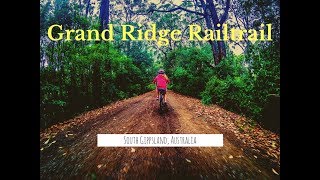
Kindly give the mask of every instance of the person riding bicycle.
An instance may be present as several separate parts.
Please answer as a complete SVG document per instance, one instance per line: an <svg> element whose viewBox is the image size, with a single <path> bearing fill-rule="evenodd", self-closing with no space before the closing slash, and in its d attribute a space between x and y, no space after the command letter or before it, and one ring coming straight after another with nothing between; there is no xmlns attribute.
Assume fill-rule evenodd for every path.
<svg viewBox="0 0 320 180"><path fill-rule="evenodd" d="M155 83L156 87L157 99L156 97L157 101L159 99L159 95L160 91L164 91L164 101L166 104L166 97L167 85L170 81L166 74L165 75L165 71L162 69L161 68L158 72L158 75L154 78L153 83Z"/></svg>

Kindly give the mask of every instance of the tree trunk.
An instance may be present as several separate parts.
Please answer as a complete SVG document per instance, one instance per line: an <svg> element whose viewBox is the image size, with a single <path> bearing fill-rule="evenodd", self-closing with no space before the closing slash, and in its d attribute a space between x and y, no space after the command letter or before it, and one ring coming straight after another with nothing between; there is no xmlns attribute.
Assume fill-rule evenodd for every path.
<svg viewBox="0 0 320 180"><path fill-rule="evenodd" d="M76 112L79 108L78 100L79 96L78 89L76 81L76 71L74 66L71 66L70 76L70 80L69 93L68 91L69 96L70 108L71 113L76 113Z"/></svg>
<svg viewBox="0 0 320 180"><path fill-rule="evenodd" d="M90 1L91 0L87 0L86 10L86 14L85 14L87 18L88 12L89 14Z"/></svg>
<svg viewBox="0 0 320 180"><path fill-rule="evenodd" d="M100 20L100 31L102 31L106 29L107 29L109 22L109 5L110 1L108 0L102 0L101 3L100 8L100 12L99 16ZM108 37L109 36L105 37L108 38Z"/></svg>
<svg viewBox="0 0 320 180"><path fill-rule="evenodd" d="M218 42L214 41L209 40L208 43L209 43L211 47L214 60L214 65L216 65L220 62L220 58L218 50L217 43ZM206 24L207 28L214 30L212 29L214 29L210 18L209 17L208 10L204 1L205 0L200 0L202 8L203 8L204 13L204 17Z"/></svg>
<svg viewBox="0 0 320 180"><path fill-rule="evenodd" d="M229 8L230 4L230 0L228 1L225 9L225 13L222 15L221 20L219 20L217 12L212 0L211 1L209 0L208 3L208 8L210 12L211 16L211 20L213 23L214 29L212 28L209 29L216 30L220 30L221 33L222 31L222 24L226 21ZM226 46L224 41L217 41L216 42L218 46L218 56L215 60L215 65L218 65L221 61L222 59L226 57ZM223 40L223 35L224 34L220 33L221 39ZM216 26L220 23L220 27Z"/></svg>
<svg viewBox="0 0 320 180"><path fill-rule="evenodd" d="M79 10L81 17L83 15L82 2L81 1L83 0L78 0L79 2Z"/></svg>
<svg viewBox="0 0 320 180"><path fill-rule="evenodd" d="M93 80L92 78L93 85L92 83L93 89L92 88L93 94L93 98L94 106L98 106L97 107L101 106L101 88L101 76L100 67L101 65L100 60L96 59L94 60L93 69Z"/></svg>

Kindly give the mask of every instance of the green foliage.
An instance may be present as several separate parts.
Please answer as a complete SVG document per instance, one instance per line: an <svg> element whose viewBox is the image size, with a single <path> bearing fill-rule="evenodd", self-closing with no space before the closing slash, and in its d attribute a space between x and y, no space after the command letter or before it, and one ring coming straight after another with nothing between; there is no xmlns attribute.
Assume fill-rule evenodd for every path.
<svg viewBox="0 0 320 180"><path fill-rule="evenodd" d="M121 53L110 44L93 44L82 47L76 47L68 43L64 43L63 45L55 47L54 52L64 52L62 59L51 57L48 66L41 69L41 110L42 126L46 126L57 121L70 117L77 113L103 105L119 99L123 99L140 94L148 90L146 87L151 81L145 78L142 70L137 67L131 58Z"/></svg>
<svg viewBox="0 0 320 180"><path fill-rule="evenodd" d="M172 89L181 93L192 96L196 97L200 97L200 93L204 88L207 81L209 77L210 71L210 67L207 65L210 61L211 57L211 53L206 53L209 47L207 46L202 49L193 47L191 48L180 48L173 51L169 53L168 57L164 63L164 67L169 75L172 82Z"/></svg>
<svg viewBox="0 0 320 180"><path fill-rule="evenodd" d="M269 94L279 94L280 86L280 79L279 48L275 43L268 45L257 43L250 46L246 55L235 55L231 54L215 67L210 66L212 59L209 45L202 48L190 47L179 48L170 52L167 59L163 63L166 70L172 83L172 89L183 94L201 98L204 104L210 104L215 103L229 110L245 115L254 119L260 118L266 101Z"/></svg>
<svg viewBox="0 0 320 180"><path fill-rule="evenodd" d="M156 86L155 88L155 84L151 84L147 85L147 90L150 91L155 90Z"/></svg>
<svg viewBox="0 0 320 180"><path fill-rule="evenodd" d="M123 99L140 94L146 91L146 87L150 80L145 78L141 70L136 66L131 58L121 53L110 44L91 44L81 47L75 47L73 43L64 43L54 47L53 51L58 52L58 56L51 56L47 66L41 69L41 118L44 126L65 118L70 117L76 113L103 105L119 99ZM59 56L60 52L64 52L63 56Z"/></svg>
<svg viewBox="0 0 320 180"><path fill-rule="evenodd" d="M205 88L201 95L204 104L216 103L228 109L245 115L255 119L261 118L262 110L267 100L267 96L270 94L279 94L280 86L280 76L279 51L276 46L272 45L264 47L259 44L254 44L249 51L250 53L246 60L243 55L237 56L230 56L225 59L213 70L214 74L207 83Z"/></svg>
<svg viewBox="0 0 320 180"><path fill-rule="evenodd" d="M250 84L250 80L243 77L233 77L229 76L225 79L220 79L214 75L209 81L206 86L205 90L201 93L202 97L202 102L206 104L216 103L228 109L245 115L254 116L259 114L261 110L253 100L253 97L251 93L254 87Z"/></svg>
<svg viewBox="0 0 320 180"><path fill-rule="evenodd" d="M151 82L151 78L154 73L152 65L153 59L152 55L147 50L145 43L137 42L132 42L121 44L118 41L113 44L101 42L92 42L62 41L56 42L47 40L46 35L49 25L58 24L62 25L64 29L99 29L99 21L97 16L88 17L84 15L85 9L76 2L72 2L68 0L57 0L55 1L42 2L40 5L40 46L41 44L40 52L40 80L41 94L40 92L41 129L58 122L61 122L81 112L93 109L117 100L126 98L140 94L148 91L147 85ZM59 32L53 32L54 35Z"/></svg>

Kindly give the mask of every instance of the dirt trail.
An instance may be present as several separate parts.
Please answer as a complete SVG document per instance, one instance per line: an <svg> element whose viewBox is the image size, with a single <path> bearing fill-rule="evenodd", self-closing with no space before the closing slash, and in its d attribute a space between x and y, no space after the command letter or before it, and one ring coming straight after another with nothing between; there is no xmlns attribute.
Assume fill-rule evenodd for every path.
<svg viewBox="0 0 320 180"><path fill-rule="evenodd" d="M81 178L94 178L103 179L107 178L116 179L190 179L279 179L279 176L272 172L270 165L264 165L256 159L247 154L244 145L243 147L236 141L232 140L234 137L228 133L221 132L213 124L199 119L194 110L190 109L188 98L170 91L168 98L168 111L162 115L158 112L158 103L155 99L153 91L136 97L114 103L97 110L91 111L64 123L53 126L45 130L40 133L41 154L40 159L40 175L41 179L47 179L50 177L56 179ZM131 134L135 133L148 134L172 133L187 134L224 133L224 146L220 148L213 147L167 148L107 148L97 147L96 135L100 133L113 133L122 134L126 133Z"/></svg>

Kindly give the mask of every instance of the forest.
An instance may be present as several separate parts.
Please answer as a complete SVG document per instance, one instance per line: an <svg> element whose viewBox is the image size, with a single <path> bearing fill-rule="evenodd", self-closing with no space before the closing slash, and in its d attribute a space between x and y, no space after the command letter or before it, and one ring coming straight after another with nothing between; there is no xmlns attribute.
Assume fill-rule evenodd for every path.
<svg viewBox="0 0 320 180"><path fill-rule="evenodd" d="M155 89L152 81L159 68L163 68L171 81L169 89L175 92L200 99L206 105L215 104L251 119L253 123L262 118L262 113L269 96L274 95L280 96L280 0L148 0L40 0L40 129L46 128L54 124L63 122L81 113L107 105L113 102L142 94ZM272 24L272 41L251 40L246 33L242 41L189 41L189 25L197 25L201 27L200 36L205 37L205 29L221 32L223 27L217 25L227 23L230 28L262 30L261 24ZM48 28L55 24L61 25L63 30L70 29L96 29L100 32L108 30L109 24L113 24L114 41L87 41L51 41L48 36ZM163 46L155 41L122 41L121 25L131 25L144 31L150 28L149 24L155 24L157 29L182 30L180 42L168 37L167 46ZM56 37L61 30L54 28L51 35ZM139 32L135 31L131 33L137 38ZM74 39L77 34L70 34L70 38ZM265 33L265 40L269 35ZM88 39L88 34L83 35ZM110 34L106 33L107 39ZM170 103L170 93L168 97Z"/></svg>

